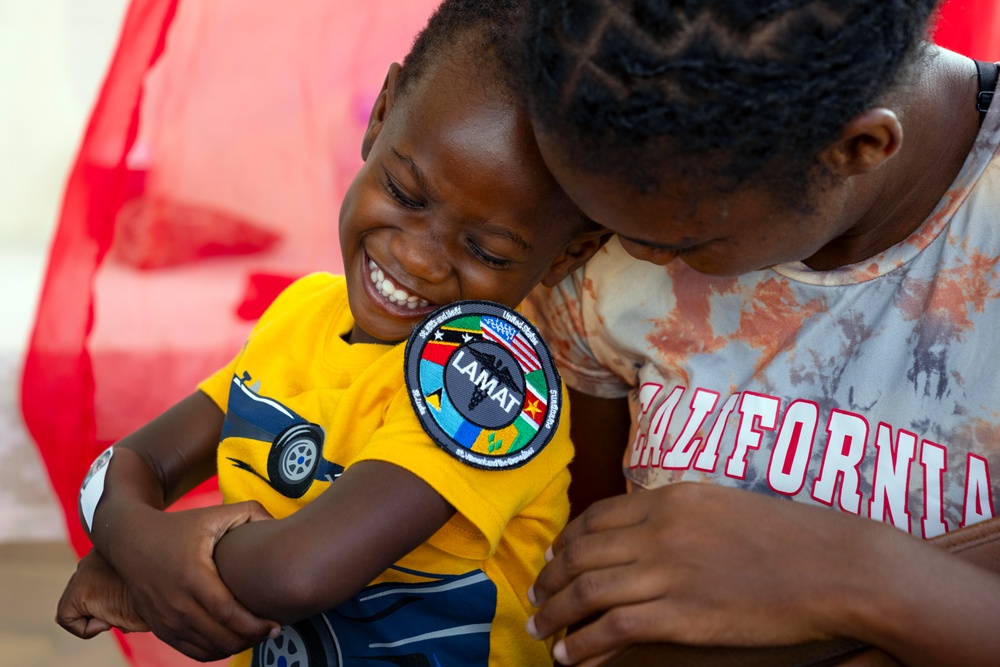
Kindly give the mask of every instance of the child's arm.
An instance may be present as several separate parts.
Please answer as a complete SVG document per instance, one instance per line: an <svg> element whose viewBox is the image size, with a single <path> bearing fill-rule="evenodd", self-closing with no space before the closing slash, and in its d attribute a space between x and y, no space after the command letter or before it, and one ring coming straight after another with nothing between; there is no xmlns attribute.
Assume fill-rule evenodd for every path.
<svg viewBox="0 0 1000 667"><path fill-rule="evenodd" d="M64 629L81 638L88 639L115 627L124 632L149 632L149 627L137 613L131 599L126 584L105 559L96 551L92 550L80 560L58 604L56 620Z"/></svg>
<svg viewBox="0 0 1000 667"><path fill-rule="evenodd" d="M215 457L224 414L207 395L196 391L160 416L116 444L108 468L103 494L96 508L90 535L96 549L104 556L127 583L137 611L161 639L198 660L226 656L259 642L279 628L276 624L256 617L235 600L219 577L211 556L217 540L233 527L268 515L257 503L244 503L180 512L163 512L165 507L215 472Z"/></svg>
<svg viewBox="0 0 1000 667"><path fill-rule="evenodd" d="M316 499L287 518L242 525L223 536L216 547L215 559L223 579L239 600L255 613L289 623L336 606L361 590L390 565L427 540L454 515L454 509L435 490L414 474L393 464L380 461L362 461L350 467Z"/></svg>

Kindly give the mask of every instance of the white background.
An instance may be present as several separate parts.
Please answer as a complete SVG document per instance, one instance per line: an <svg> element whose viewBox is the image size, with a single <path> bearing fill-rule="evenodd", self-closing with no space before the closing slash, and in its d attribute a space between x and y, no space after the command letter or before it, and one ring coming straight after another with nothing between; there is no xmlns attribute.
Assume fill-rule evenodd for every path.
<svg viewBox="0 0 1000 667"><path fill-rule="evenodd" d="M0 541L62 538L65 529L37 454L21 422L18 396L23 352L33 318L48 247L61 202L63 187L91 108L116 43L127 0L0 0Z"/></svg>

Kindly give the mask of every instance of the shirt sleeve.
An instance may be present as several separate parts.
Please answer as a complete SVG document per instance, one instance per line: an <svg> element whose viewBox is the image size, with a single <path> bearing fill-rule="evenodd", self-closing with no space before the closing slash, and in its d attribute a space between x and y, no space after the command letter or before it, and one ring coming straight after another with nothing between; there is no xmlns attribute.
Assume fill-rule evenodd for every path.
<svg viewBox="0 0 1000 667"><path fill-rule="evenodd" d="M383 426L378 429L353 463L363 460L379 460L399 465L421 478L453 506L458 514L441 530L448 531L447 539L431 543L459 557L482 560L493 554L508 523L538 497L555 492L565 506L552 506L553 517L564 521L568 510L567 490L569 479L567 467L573 455L569 434L568 405L564 402L560 423L550 441L527 463L517 468L505 470L486 470L474 467L460 460L440 447L423 431L405 389L400 391L389 405Z"/></svg>
<svg viewBox="0 0 1000 667"><path fill-rule="evenodd" d="M591 337L596 335L598 319L596 309L598 304L583 287L588 278L585 265L552 288L541 285L535 288L522 305L523 311L530 320L535 323L551 351L561 376L567 385L578 391L602 398L619 398L627 395L631 387L599 360L591 345Z"/></svg>

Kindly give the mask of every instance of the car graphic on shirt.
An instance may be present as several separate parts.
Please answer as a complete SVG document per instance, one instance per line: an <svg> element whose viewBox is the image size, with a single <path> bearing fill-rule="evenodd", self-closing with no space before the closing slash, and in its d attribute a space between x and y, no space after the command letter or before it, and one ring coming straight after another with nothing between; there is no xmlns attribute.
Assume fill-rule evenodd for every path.
<svg viewBox="0 0 1000 667"><path fill-rule="evenodd" d="M458 575L435 575L392 567L395 571L418 576L423 582L381 583L370 586L340 606L283 628L279 637L266 640L254 648L251 667L374 667L378 665L405 667L485 667L489 664L490 630L496 607L496 587L484 572L477 570Z"/></svg>
<svg viewBox="0 0 1000 667"><path fill-rule="evenodd" d="M339 606L283 628L277 638L267 640L253 648L251 667L488 667L491 625L496 612L497 587L481 569L459 574L434 574L392 566L383 577L397 580L372 584ZM269 447L265 476L249 463L229 457L235 466L260 478L285 497L300 498L315 481L335 482L344 468L322 458L324 430L273 399L259 395L248 374L233 377L221 439L236 437L260 442Z"/></svg>
<svg viewBox="0 0 1000 667"><path fill-rule="evenodd" d="M343 471L343 467L322 458L324 438L323 428L305 419L275 400L259 395L249 384L251 378L245 371L242 378L234 374L230 389L228 405L220 439L238 437L267 443L270 447L267 460L266 475L256 470L246 461L230 458L234 465L261 478L279 493L289 498L299 498L306 493L314 480L333 482Z"/></svg>

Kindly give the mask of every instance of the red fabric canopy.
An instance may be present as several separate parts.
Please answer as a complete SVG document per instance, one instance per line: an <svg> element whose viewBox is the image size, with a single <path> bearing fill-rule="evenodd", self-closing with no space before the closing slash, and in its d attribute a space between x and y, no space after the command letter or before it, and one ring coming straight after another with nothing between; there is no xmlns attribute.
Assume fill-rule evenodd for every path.
<svg viewBox="0 0 1000 667"><path fill-rule="evenodd" d="M339 201L360 164L361 135L390 63L403 57L438 0L361 1L300 0L293 6L259 0L214 0L209 4L172 0L132 0L119 42L69 178L23 373L22 406L25 421L37 444L65 514L72 545L82 555L90 545L77 520L77 489L90 462L104 448L191 392L197 382L228 361L240 348L253 321L287 282L311 270L341 270L337 230ZM150 667L191 663L147 634L119 638L134 663ZM219 502L214 480L188 495L182 506Z"/></svg>
<svg viewBox="0 0 1000 667"><path fill-rule="evenodd" d="M934 36L935 43L973 58L990 61L1000 61L1000 2L996 0L947 0L942 7Z"/></svg>
<svg viewBox="0 0 1000 667"><path fill-rule="evenodd" d="M72 544L81 555L90 547L77 519L76 494L88 465L102 449L192 391L196 382L226 362L239 348L252 322L288 281L313 269L340 270L336 226L339 201L358 167L361 134L390 62L403 56L437 0L301 0L292 5L256 0L214 0L210 4L165 0L132 0L115 54L69 178L23 376L22 408L65 513ZM935 39L948 47L981 59L1000 59L1000 11L995 0L952 0L944 8ZM150 636L132 635L122 645L136 664L149 666L189 664ZM185 505L219 502L213 481L188 496Z"/></svg>

